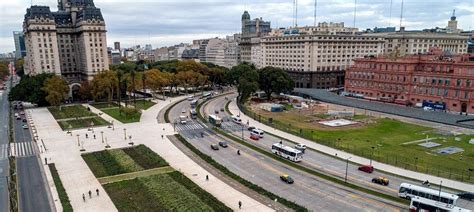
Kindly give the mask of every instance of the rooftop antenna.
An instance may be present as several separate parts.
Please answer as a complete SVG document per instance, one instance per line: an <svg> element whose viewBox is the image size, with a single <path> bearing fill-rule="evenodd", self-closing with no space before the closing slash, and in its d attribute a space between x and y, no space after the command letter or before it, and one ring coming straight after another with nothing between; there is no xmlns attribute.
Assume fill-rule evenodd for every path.
<svg viewBox="0 0 474 212"><path fill-rule="evenodd" d="M298 0L294 0L295 15L294 19L295 21L295 27L299 26L298 25Z"/></svg>
<svg viewBox="0 0 474 212"><path fill-rule="evenodd" d="M354 0L354 10L353 25L354 29L355 28L356 20L356 14L357 4L357 0Z"/></svg>
<svg viewBox="0 0 474 212"><path fill-rule="evenodd" d="M400 26L399 26L401 30L403 18L403 10L404 0L402 0L401 2L401 6L400 21Z"/></svg>
<svg viewBox="0 0 474 212"><path fill-rule="evenodd" d="M389 15L390 13L389 18L389 26L391 26L392 22L392 10L393 0L390 0L390 10Z"/></svg>
<svg viewBox="0 0 474 212"><path fill-rule="evenodd" d="M315 0L314 3L314 25L316 28L317 24L317 0Z"/></svg>

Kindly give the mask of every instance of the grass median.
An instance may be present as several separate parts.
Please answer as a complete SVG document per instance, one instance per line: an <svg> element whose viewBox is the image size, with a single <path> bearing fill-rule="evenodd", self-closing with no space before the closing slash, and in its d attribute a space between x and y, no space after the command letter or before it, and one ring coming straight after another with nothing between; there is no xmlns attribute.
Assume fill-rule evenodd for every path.
<svg viewBox="0 0 474 212"><path fill-rule="evenodd" d="M58 193L59 198L63 208L63 212L72 212L73 210L71 203L60 178L54 163L50 163L52 164L48 164L49 169L51 173L56 189Z"/></svg>

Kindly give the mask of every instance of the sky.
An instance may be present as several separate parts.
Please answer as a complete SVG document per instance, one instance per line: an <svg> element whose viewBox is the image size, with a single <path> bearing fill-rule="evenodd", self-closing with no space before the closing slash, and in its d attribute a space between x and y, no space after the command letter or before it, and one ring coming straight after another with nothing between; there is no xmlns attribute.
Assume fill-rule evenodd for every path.
<svg viewBox="0 0 474 212"><path fill-rule="evenodd" d="M94 0L96 7L100 8L106 22L108 46L112 47L114 41L120 41L123 48L138 45L152 44L154 48L182 43L190 43L194 39L217 37L222 37L241 31L241 15L246 9L250 14L252 19L261 17L265 20L271 22L272 28L283 27L289 27L293 25L293 0ZM445 28L454 8L455 9L459 28L466 30L472 30L474 9L473 0L404 0L403 25L407 30L440 27ZM31 4L50 6L52 11L57 11L57 0L0 0L0 52L10 52L14 50L13 31L21 31L23 19L26 10ZM401 0L357 0L355 27L362 29L377 27L396 26L400 24ZM345 26L353 26L355 0L317 0L317 22L345 22ZM314 8L315 0L298 0L298 26L314 25Z"/></svg>

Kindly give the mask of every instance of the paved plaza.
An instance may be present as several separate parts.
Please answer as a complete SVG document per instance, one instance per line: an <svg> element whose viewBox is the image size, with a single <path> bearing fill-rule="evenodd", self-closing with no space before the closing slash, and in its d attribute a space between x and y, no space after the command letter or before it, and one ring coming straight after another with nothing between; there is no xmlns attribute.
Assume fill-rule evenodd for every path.
<svg viewBox="0 0 474 212"><path fill-rule="evenodd" d="M167 135L172 135L176 133L170 123L157 123L157 114L168 105L180 100L186 97L179 97L164 101L157 101L156 105L143 112L140 123L123 124L104 113L100 116L109 122L114 121L114 128L102 127L95 127L93 132L86 129L74 130L70 135L61 129L53 117L46 108L31 109L31 115L35 122L39 141L43 140L45 146L41 146L43 151L41 155L43 162L46 157L50 163L55 163L60 177L75 211L117 211L112 201L108 196L83 159L80 151L82 147L88 152L104 150L107 143L113 148L120 148L129 146L130 136L135 145L144 144L161 156L175 169L181 172L195 183L234 210L238 208L238 200L243 202L242 210L251 211L270 211L270 208L254 200L219 180L194 162L184 154L168 140ZM90 200L87 194L89 190L93 191L98 188L100 192L100 196L93 195ZM59 201L55 190L52 186L54 200L57 206ZM92 112L99 113L97 109L90 107ZM209 175L210 181L205 180L205 175ZM82 194L86 194L86 202L82 198ZM50 174L48 174L48 181L52 182ZM89 136L86 140L86 132ZM46 166L46 172L50 173ZM92 138L95 133L96 139Z"/></svg>

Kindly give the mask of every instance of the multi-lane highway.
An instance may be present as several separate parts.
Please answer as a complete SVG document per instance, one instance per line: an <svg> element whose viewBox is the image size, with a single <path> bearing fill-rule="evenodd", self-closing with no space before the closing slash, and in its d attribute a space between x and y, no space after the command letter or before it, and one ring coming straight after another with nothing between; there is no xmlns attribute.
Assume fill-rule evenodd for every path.
<svg viewBox="0 0 474 212"><path fill-rule="evenodd" d="M233 172L250 181L274 193L304 206L313 211L397 211L402 209L399 205L390 203L384 200L366 194L360 193L318 178L295 169L273 159L252 150L235 142L228 140L229 147L216 150L211 150L210 145L225 140L211 131L196 120L193 120L189 117L186 124L175 123L176 130L198 149L226 167ZM178 104L170 110L169 116L172 121L177 120L180 115L190 116L189 115L190 101L185 101ZM295 183L291 185L282 182L278 177L283 174L288 174L295 179ZM241 154L237 156L237 150L240 150ZM239 127L235 127L234 130L239 130ZM204 133L204 137L201 137L201 133Z"/></svg>
<svg viewBox="0 0 474 212"><path fill-rule="evenodd" d="M421 182L412 181L402 177L388 174L377 171L377 170L370 174L358 170L359 165L350 163L348 167L348 181L371 189L391 195L397 196L399 187L402 182L405 182L413 184L420 184ZM330 174L344 179L346 168L346 162L324 154L308 149L303 156L303 160L300 165ZM237 136L242 136L242 131L245 140L265 150L270 151L271 145L280 141L281 139L271 135L265 134L263 139L256 141L250 140L250 131L247 130L247 120L242 120L244 126L236 124L231 121L226 122L223 124L223 128ZM219 115L225 120L230 120L230 114L221 111L230 100L235 98L235 95L230 95L226 97L220 97L211 101L204 107L202 109L204 113L209 114L215 113L216 109L220 113ZM379 185L371 182L372 178L376 177L381 176L389 178L390 182L388 186ZM457 204L460 207L472 210L474 209L474 202L464 200L460 199ZM283 139L283 143L290 146L294 146L295 144ZM252 121L250 120L250 126L252 126Z"/></svg>

